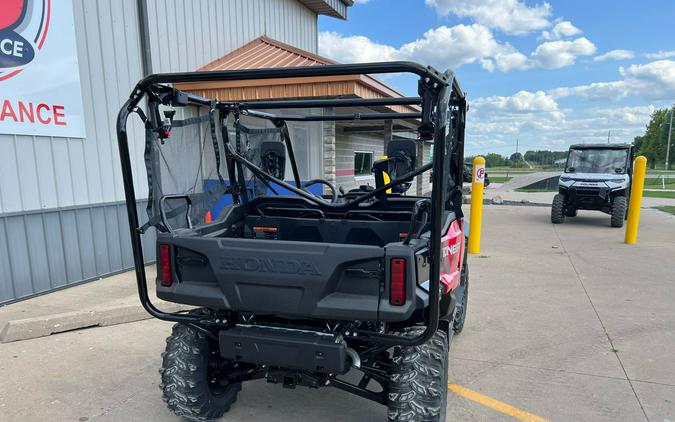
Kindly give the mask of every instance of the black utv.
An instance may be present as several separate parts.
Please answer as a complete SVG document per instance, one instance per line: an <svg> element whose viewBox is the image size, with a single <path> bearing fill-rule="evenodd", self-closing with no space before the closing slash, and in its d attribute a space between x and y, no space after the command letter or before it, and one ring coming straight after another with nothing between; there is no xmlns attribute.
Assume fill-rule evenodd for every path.
<svg viewBox="0 0 675 422"><path fill-rule="evenodd" d="M559 179L559 192L553 199L551 214L551 221L555 224L562 224L566 217L575 217L578 210L595 210L604 212L611 215L610 223L612 227L622 227L627 214L632 172L633 154L633 146L629 144L580 144L570 146L564 172Z"/></svg>
<svg viewBox="0 0 675 422"><path fill-rule="evenodd" d="M139 82L118 115L117 131L139 295L145 310L159 319L176 322L162 358L160 387L170 410L189 420L209 420L221 417L233 404L244 381L262 379L291 388L298 386L337 388L386 405L389 421L445 421L449 343L462 329L467 310L468 279L463 216L461 210L466 99L453 73L408 62L384 63L150 75ZM407 121L417 133L417 140L393 140L388 143L387 158L373 163L376 187L343 193L325 179L301 180L289 126L324 121L379 121ZM419 76L418 97L364 99L358 98L237 101L207 99L179 89L180 83L395 73L408 72ZM135 113L145 124L145 158L148 186L147 223L139 223L126 120ZM156 230L157 296L167 301L195 306L191 312L166 313L148 300L142 233ZM429 197L409 195L404 190L433 169L433 188ZM421 165L416 156L418 142L433 140L434 161ZM319 107L330 110L348 107L371 108L378 112L311 114L310 109ZM343 377L349 370L361 373L359 383ZM400 105L413 105L411 113L396 112Z"/></svg>

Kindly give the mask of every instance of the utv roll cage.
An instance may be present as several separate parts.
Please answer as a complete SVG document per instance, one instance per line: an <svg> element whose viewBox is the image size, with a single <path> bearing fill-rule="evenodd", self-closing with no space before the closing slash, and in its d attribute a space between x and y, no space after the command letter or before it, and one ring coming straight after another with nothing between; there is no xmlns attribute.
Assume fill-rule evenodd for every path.
<svg viewBox="0 0 675 422"><path fill-rule="evenodd" d="M448 175L454 182L453 191L461 188L463 165L463 148L457 148L457 154L446 153L446 143L463 145L465 117L467 109L465 96L451 70L441 73L434 69L410 62L385 62L387 63L347 64L271 69L154 74L146 77L138 83L118 114L116 127L138 291L141 303L147 312L158 319L188 324L210 336L216 335L209 329L225 325L225 321L214 315L202 315L164 312L156 307L148 296L141 237L147 225L140 227L127 132L127 121L130 114L137 113L145 123L145 128L157 133L160 139L169 135L159 111L159 105L178 107L193 104L210 107L210 119L221 119L220 125L212 125L212 136L216 137L215 128L222 127L232 197L235 203L248 201L242 173L245 168L266 184L271 182L323 207L345 210L355 209L362 203L373 198L386 201L386 190L401 184L429 170L433 170L430 215L430 249L429 308L425 316L426 328L418 337L407 337L370 331L359 331L358 335L363 339L384 345L416 345L424 343L434 335L439 326L442 222L447 197ZM231 114L248 115L269 120L277 127L282 127L285 121L321 121L414 119L419 122L418 140L433 140L433 161L372 190L341 203L329 203L302 189L291 144L286 138L285 143L292 168L294 183L288 183L266 172L238 153L227 139L226 129L221 122ZM363 99L355 98L246 101L234 102L210 100L178 90L169 84L195 82L352 75L386 74L411 73L419 76L418 97ZM319 107L364 107L416 105L421 108L420 112L386 112L321 115L276 115L258 110ZM148 117L138 106L145 97L149 112ZM453 204L460 213L459 204Z"/></svg>

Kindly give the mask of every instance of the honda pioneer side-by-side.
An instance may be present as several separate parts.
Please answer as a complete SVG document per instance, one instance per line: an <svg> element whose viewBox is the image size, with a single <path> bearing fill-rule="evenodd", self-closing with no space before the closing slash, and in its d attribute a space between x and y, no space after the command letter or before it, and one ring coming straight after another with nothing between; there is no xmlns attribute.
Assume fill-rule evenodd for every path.
<svg viewBox="0 0 675 422"><path fill-rule="evenodd" d="M562 224L566 217L575 217L578 210L598 210L611 215L610 223L611 227L622 227L627 214L629 194L631 185L633 154L633 146L629 144L580 144L570 146L564 172L559 179L559 193L554 197L551 212L551 221L555 224Z"/></svg>
<svg viewBox="0 0 675 422"><path fill-rule="evenodd" d="M453 336L462 330L467 311L468 279L462 204L464 134L467 102L454 74L408 62L382 63L148 75L138 83L118 115L117 133L139 295L145 310L158 319L176 322L162 358L160 386L168 406L175 414L191 421L219 419L234 403L243 382L260 378L292 389L297 386L337 388L387 406L389 421L444 421L446 412L449 344ZM295 135L299 126L346 122L371 126L387 119L411 126L409 137L391 139L386 145L386 158L372 163L375 184L346 192L324 179L302 180ZM199 97L183 86L198 82L231 81L380 74L409 73L418 76L418 97L228 101ZM147 222L140 223L131 162L140 163L140 151L131 152L126 120L135 113L145 126L145 162L148 183ZM190 311L169 313L156 308L148 297L142 234L156 230L157 296L166 301L193 306ZM431 195L417 197L405 191L433 170ZM433 160L425 165L418 156L419 143L433 141ZM322 145L323 138L302 141Z"/></svg>

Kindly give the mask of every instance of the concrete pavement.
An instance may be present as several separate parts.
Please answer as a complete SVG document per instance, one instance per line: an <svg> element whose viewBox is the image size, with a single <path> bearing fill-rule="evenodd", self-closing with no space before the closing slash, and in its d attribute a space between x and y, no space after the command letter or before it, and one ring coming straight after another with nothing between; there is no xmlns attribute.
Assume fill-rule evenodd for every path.
<svg viewBox="0 0 675 422"><path fill-rule="evenodd" d="M135 273L129 271L98 280L12 304L0 307L0 343L35 338L86 327L111 325L151 318L140 304L137 291ZM148 293L152 299L161 309L175 311L186 307L158 300L155 296L154 289L150 289ZM147 266L145 273L151 286L156 275L154 266Z"/></svg>
<svg viewBox="0 0 675 422"><path fill-rule="evenodd" d="M456 383L533 414L554 421L675 421L675 306L675 217L655 210L643 210L638 245L623 245L623 230L608 228L604 214L583 212L559 226L550 225L547 207L485 206L482 253L470 257L471 278L469 313L464 332L453 341L449 378ZM160 355L171 324L151 319L134 323L82 330L0 345L0 421L177 421L165 408L158 388ZM222 421L368 421L385 420L385 408L336 390L286 389L258 381L245 385L237 403ZM515 420L509 416L451 392L448 401L448 420L474 421Z"/></svg>

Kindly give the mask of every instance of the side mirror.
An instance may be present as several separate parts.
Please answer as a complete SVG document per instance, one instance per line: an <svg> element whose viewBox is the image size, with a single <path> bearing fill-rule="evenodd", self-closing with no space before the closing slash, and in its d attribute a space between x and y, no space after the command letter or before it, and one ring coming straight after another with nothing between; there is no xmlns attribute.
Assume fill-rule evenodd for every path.
<svg viewBox="0 0 675 422"><path fill-rule="evenodd" d="M620 173L624 173L624 168L615 168L615 173L622 174Z"/></svg>
<svg viewBox="0 0 675 422"><path fill-rule="evenodd" d="M566 169L566 172L573 173L575 172L575 168L574 167L570 167Z"/></svg>

